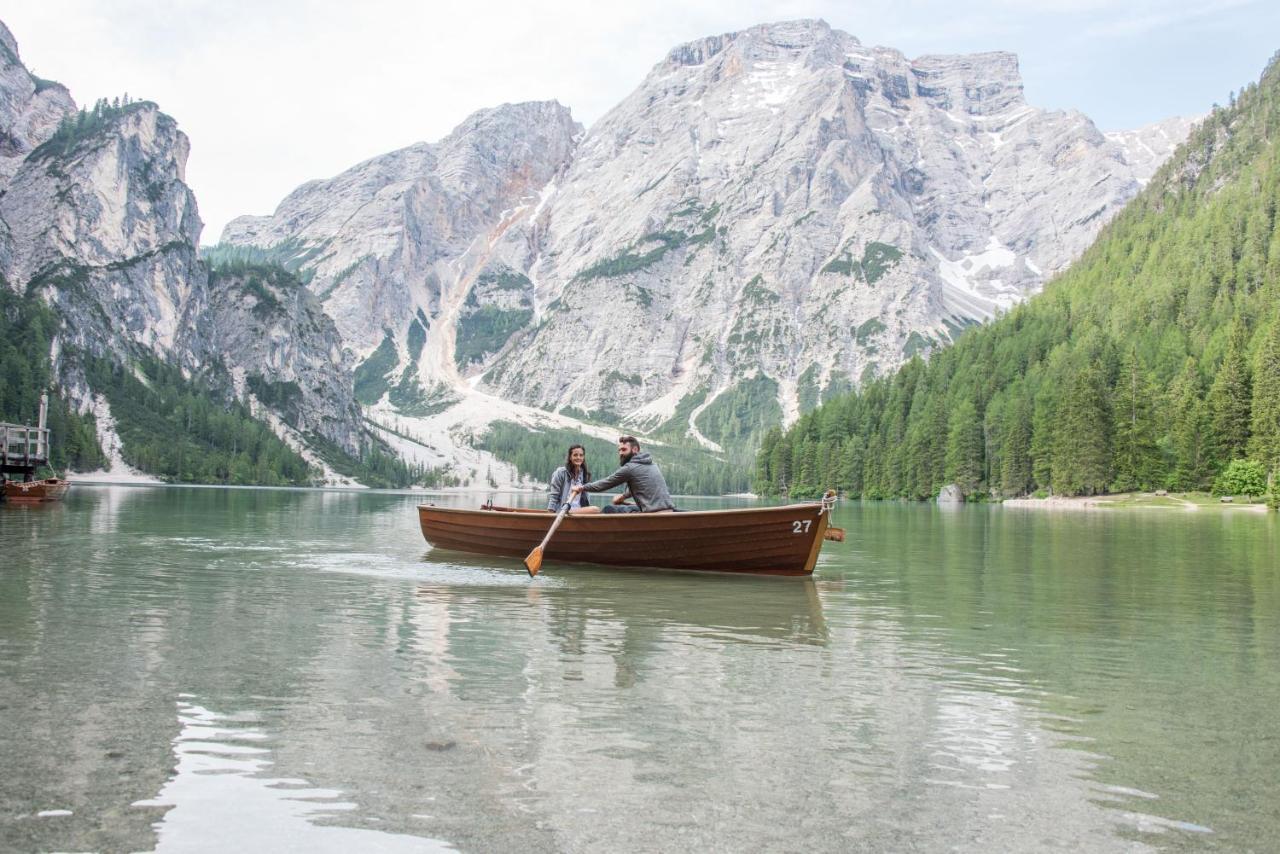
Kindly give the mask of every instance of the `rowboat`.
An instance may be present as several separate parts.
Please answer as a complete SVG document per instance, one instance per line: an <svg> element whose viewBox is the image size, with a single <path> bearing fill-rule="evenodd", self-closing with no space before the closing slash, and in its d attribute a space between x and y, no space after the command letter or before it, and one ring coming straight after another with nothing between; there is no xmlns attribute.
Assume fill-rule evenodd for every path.
<svg viewBox="0 0 1280 854"><path fill-rule="evenodd" d="M70 481L54 477L26 482L14 481L5 481L4 486L4 496L7 501L14 502L44 502L62 500L69 489Z"/></svg>
<svg viewBox="0 0 1280 854"><path fill-rule="evenodd" d="M757 575L811 576L828 527L832 500L774 507L684 512L567 515L545 548L545 558L552 561ZM429 504L418 506L421 529L426 541L436 548L522 558L541 543L556 516L548 511L487 505L479 509L446 508Z"/></svg>

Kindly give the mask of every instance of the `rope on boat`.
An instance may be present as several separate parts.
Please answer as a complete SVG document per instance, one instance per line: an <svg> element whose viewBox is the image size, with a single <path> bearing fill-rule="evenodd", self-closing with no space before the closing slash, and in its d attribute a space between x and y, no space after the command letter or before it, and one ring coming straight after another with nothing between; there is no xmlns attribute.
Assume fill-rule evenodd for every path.
<svg viewBox="0 0 1280 854"><path fill-rule="evenodd" d="M20 488L24 493L35 487L40 487L57 484L50 484L49 479L44 480L28 481L9 481L9 484ZM57 480L56 478L51 480Z"/></svg>
<svg viewBox="0 0 1280 854"><path fill-rule="evenodd" d="M822 496L819 515L833 510L837 499L835 489L830 489Z"/></svg>

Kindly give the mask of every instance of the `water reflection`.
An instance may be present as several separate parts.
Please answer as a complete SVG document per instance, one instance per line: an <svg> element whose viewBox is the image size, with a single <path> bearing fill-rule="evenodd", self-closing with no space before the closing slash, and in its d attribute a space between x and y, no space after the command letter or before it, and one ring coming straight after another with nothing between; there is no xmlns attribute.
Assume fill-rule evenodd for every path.
<svg viewBox="0 0 1280 854"><path fill-rule="evenodd" d="M273 765L267 734L253 725L258 716L254 713L218 714L186 698L176 704L181 730L173 742L175 772L155 798L135 803L134 807L168 807L162 819L156 823L157 851L299 850L343 852L369 850L396 852L436 852L456 850L447 844L427 838L331 824L336 817L355 808L339 790L316 788L303 779L264 777Z"/></svg>
<svg viewBox="0 0 1280 854"><path fill-rule="evenodd" d="M1052 518L968 506L945 512L907 505L843 505L835 513L850 539L825 545L814 580L752 579L551 565L532 583L518 561L431 551L420 538L412 495L163 489L82 491L59 514L0 514L0 717L0 848L11 850L128 850L195 847L202 832L226 848L286 844L279 827L315 846L453 845L462 850L576 851L609 849L1034 850L1070 845L1092 851L1207 845L1266 850L1279 833L1275 704L1280 701L1280 564L1274 520L1121 514ZM216 835L247 816L233 845Z"/></svg>

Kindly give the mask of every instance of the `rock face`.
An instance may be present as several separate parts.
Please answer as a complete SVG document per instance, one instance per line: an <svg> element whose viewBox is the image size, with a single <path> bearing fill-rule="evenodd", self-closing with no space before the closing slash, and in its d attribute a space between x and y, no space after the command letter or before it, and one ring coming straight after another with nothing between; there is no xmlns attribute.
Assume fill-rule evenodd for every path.
<svg viewBox="0 0 1280 854"><path fill-rule="evenodd" d="M526 274L536 283L536 326L488 368L482 385L531 405L614 412L642 429L675 428L721 441L740 439L749 423L792 418L824 396L947 342L963 329L1027 297L1086 247L1103 223L1132 196L1177 140L1144 136L1157 155L1133 161L1080 113L1043 111L1025 103L1015 57L1004 53L907 59L896 51L869 47L821 22L805 21L754 28L677 47L653 70L640 88L593 127L577 149L573 163L526 231L538 252ZM559 369L554 356L577 343L583 358L571 373Z"/></svg>
<svg viewBox="0 0 1280 854"><path fill-rule="evenodd" d="M359 448L361 413L352 393L352 361L342 348L336 328L312 294L297 279L278 268L247 268L211 274L207 323L212 332L210 351L225 354L240 396L277 414L283 422L303 437L313 433L353 453Z"/></svg>
<svg viewBox="0 0 1280 854"><path fill-rule="evenodd" d="M26 156L0 199L0 215L13 243L2 272L12 285L41 288L67 319L67 340L92 352L119 351L125 342L140 345L163 358L195 366L205 360L198 325L206 299L206 276L196 251L201 226L194 197L183 179L189 143L173 121L150 102L140 102L93 112L79 132L53 137Z"/></svg>
<svg viewBox="0 0 1280 854"><path fill-rule="evenodd" d="M1103 135L1083 114L1041 110L1026 103L1013 54L907 58L892 49L869 47L819 21L797 21L708 38L675 48L631 95L582 136L559 104L522 104L479 113L439 144L414 146L364 163L333 179L305 184L287 198L272 217L244 217L229 224L222 241L271 253L299 269L377 382L369 396L396 407L395 386L409 376L423 387L402 392L400 401L452 399L480 390L514 402L672 434L690 434L711 445L744 439L764 425L794 418L824 397L952 340L960 331L1026 298L1085 248L1106 220L1131 198L1189 127L1181 120L1132 134Z"/></svg>
<svg viewBox="0 0 1280 854"><path fill-rule="evenodd" d="M569 111L554 101L508 105L475 113L438 144L421 143L365 162L329 180L309 182L288 195L271 217L242 217L230 222L222 236L222 245L265 249L269 256L301 270L342 333L344 344L362 356L371 355L389 335L395 346L396 364L433 386L451 375L453 340L432 336L432 346L424 350L425 334L438 317L460 313L479 270L486 264L493 245L524 206L566 166L581 128L572 121Z"/></svg>
<svg viewBox="0 0 1280 854"><path fill-rule="evenodd" d="M1187 139L1196 120L1180 117L1174 117L1134 130L1110 132L1105 134L1108 140L1119 146L1124 159L1144 177L1150 177L1179 144Z"/></svg>
<svg viewBox="0 0 1280 854"><path fill-rule="evenodd" d="M60 84L34 77L20 61L17 42L6 26L0 21L0 188L16 172L23 158L52 135L64 117L76 111L75 105L68 91Z"/></svg>
<svg viewBox="0 0 1280 854"><path fill-rule="evenodd" d="M212 282L197 250L202 223L184 172L190 144L173 119L151 102L105 104L78 113L65 88L32 77L18 60L17 47L9 31L0 25L0 250L0 274L13 289L38 291L64 318L58 346L125 360L138 349L207 378L230 375L243 381L217 391L246 398L302 434L313 433L353 453L359 449L361 417L353 396L350 359L342 353L334 325L302 286L268 277L218 276ZM95 399L81 372L68 365L61 378L71 399L86 407ZM227 372L205 371L218 362ZM74 120L60 127L64 116Z"/></svg>

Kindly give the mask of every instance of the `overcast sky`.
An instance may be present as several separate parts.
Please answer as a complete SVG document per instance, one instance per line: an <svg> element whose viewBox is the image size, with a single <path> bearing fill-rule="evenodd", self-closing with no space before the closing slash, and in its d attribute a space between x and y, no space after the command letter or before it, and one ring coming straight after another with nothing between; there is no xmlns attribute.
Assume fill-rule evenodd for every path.
<svg viewBox="0 0 1280 854"><path fill-rule="evenodd" d="M950 0L778 0L774 2L663 0L622 3L536 0L433 3L404 0L240 2L236 0L24 0L0 6L0 18L15 33L24 63L38 75L64 83L80 105L124 93L155 101L178 121L193 143L187 173L207 225L201 242L214 243L228 219L243 213L268 214L289 191L306 180L333 175L362 160L415 142L438 140L475 109L507 102L557 99L587 127L632 90L673 45L774 20L818 17L868 43L896 48L908 55L1006 50L1018 53L1028 102L1043 108L1079 108L1105 130L1135 127L1173 115L1198 115L1257 77L1280 43L1280 3L1273 0L982 0L964 5Z"/></svg>

